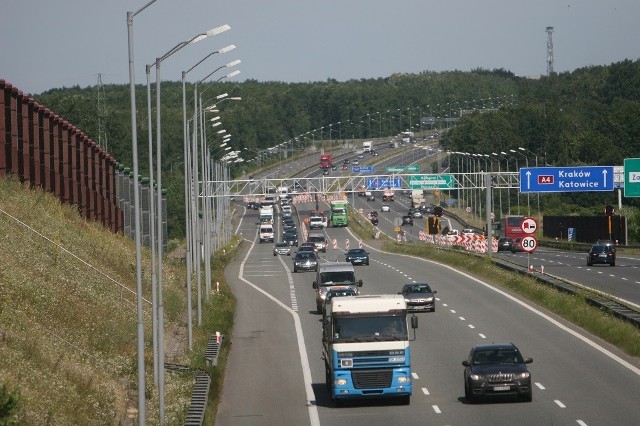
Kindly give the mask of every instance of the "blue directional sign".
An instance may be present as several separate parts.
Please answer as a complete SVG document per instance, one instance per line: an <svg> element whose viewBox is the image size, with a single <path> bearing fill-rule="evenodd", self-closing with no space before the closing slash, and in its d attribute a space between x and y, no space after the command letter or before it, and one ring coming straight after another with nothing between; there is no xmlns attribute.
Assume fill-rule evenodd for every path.
<svg viewBox="0 0 640 426"><path fill-rule="evenodd" d="M374 171L374 167L372 166L351 166L351 169L352 173L373 173Z"/></svg>
<svg viewBox="0 0 640 426"><path fill-rule="evenodd" d="M614 190L614 173L613 166L578 166L574 167L554 167L520 168L520 193L539 192L577 192L610 191Z"/></svg>
<svg viewBox="0 0 640 426"><path fill-rule="evenodd" d="M392 178L390 177L373 177L365 179L365 184L368 189L398 189L402 188L402 182L401 178L397 177Z"/></svg>

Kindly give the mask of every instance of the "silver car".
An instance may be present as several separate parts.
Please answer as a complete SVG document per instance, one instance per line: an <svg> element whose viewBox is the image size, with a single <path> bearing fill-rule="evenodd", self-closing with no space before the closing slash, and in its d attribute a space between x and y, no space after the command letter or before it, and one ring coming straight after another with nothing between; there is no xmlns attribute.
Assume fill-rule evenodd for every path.
<svg viewBox="0 0 640 426"><path fill-rule="evenodd" d="M288 243L286 242L278 242L274 244L273 254L274 256L281 255L286 255L290 256L291 254L291 249Z"/></svg>
<svg viewBox="0 0 640 426"><path fill-rule="evenodd" d="M427 283L413 283L409 284L405 284L399 294L403 295L409 311L428 311L435 312L435 295L437 291L431 289Z"/></svg>

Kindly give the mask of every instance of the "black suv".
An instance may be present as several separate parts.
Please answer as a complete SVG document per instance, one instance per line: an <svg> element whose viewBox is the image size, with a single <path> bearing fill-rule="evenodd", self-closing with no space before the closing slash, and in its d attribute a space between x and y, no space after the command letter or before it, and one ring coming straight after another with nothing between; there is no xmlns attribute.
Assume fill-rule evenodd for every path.
<svg viewBox="0 0 640 426"><path fill-rule="evenodd" d="M516 346L512 343L476 344L471 350L467 359L462 362L464 368L464 381L465 399L470 403L476 402L479 397L488 396L517 396L528 402L532 401L531 375L526 365L533 362L532 358L524 358Z"/></svg>

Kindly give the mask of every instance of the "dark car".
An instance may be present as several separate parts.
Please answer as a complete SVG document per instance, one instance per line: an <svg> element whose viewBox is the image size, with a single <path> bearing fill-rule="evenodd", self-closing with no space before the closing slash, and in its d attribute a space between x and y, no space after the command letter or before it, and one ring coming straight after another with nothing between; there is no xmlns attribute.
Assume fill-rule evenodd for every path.
<svg viewBox="0 0 640 426"><path fill-rule="evenodd" d="M332 170L337 170L337 165L335 164L334 163L331 167Z"/></svg>
<svg viewBox="0 0 640 426"><path fill-rule="evenodd" d="M532 358L524 358L516 346L512 343L476 344L470 351L468 359L462 362L464 368L464 381L465 397L468 402L476 402L480 397L489 396L516 396L530 402L532 398L531 375L526 365L533 362Z"/></svg>
<svg viewBox="0 0 640 426"><path fill-rule="evenodd" d="M428 311L435 312L435 294L438 292L432 289L427 283L412 283L410 284L405 284L399 294L403 295L409 311Z"/></svg>
<svg viewBox="0 0 640 426"><path fill-rule="evenodd" d="M346 256L346 262L350 262L354 265L358 264L365 265L369 265L369 253L363 249L359 248L354 248L356 249L351 249L347 251Z"/></svg>
<svg viewBox="0 0 640 426"><path fill-rule="evenodd" d="M369 219L373 226L374 224L374 226L378 225L379 221L378 217L378 213L377 211L373 211L369 213Z"/></svg>
<svg viewBox="0 0 640 426"><path fill-rule="evenodd" d="M315 253L318 251L316 246L315 243L310 242L306 242L301 244L300 245L298 248L298 252L307 251L311 251Z"/></svg>
<svg viewBox="0 0 640 426"><path fill-rule="evenodd" d="M297 235L296 233L288 232L284 232L282 236L282 242L286 243L289 246L298 246L298 240Z"/></svg>
<svg viewBox="0 0 640 426"><path fill-rule="evenodd" d="M512 253L520 252L524 252L525 251L521 244L522 242L522 238L520 237L513 239L511 249L510 249Z"/></svg>
<svg viewBox="0 0 640 426"><path fill-rule="evenodd" d="M513 245L513 241L511 238L507 237L502 237L498 239L498 245L497 250L498 252L503 251L511 251Z"/></svg>
<svg viewBox="0 0 640 426"><path fill-rule="evenodd" d="M587 265L589 266L600 263L608 264L611 266L615 266L616 255L616 251L615 246L607 245L601 245L597 244L592 246L587 255Z"/></svg>
<svg viewBox="0 0 640 426"><path fill-rule="evenodd" d="M413 217L410 215L405 215L403 216L402 217L402 226L408 225L413 226Z"/></svg>
<svg viewBox="0 0 640 426"><path fill-rule="evenodd" d="M323 317L330 313L331 303L332 305L332 299L339 297L352 296L356 296L357 294L355 290L350 288L337 288L335 289L331 289L327 292L323 303L322 310Z"/></svg>
<svg viewBox="0 0 640 426"><path fill-rule="evenodd" d="M348 168L348 164L342 164L341 169L343 170L347 170Z"/></svg>
<svg viewBox="0 0 640 426"><path fill-rule="evenodd" d="M293 265L294 267L293 272L296 273L300 270L309 271L317 271L318 267L318 259L316 253L313 251L298 251L293 259Z"/></svg>

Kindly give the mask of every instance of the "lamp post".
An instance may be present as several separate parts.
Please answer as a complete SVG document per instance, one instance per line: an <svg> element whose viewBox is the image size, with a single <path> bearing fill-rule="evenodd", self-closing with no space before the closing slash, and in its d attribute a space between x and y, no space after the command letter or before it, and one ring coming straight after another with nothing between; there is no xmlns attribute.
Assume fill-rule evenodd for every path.
<svg viewBox="0 0 640 426"><path fill-rule="evenodd" d="M535 159L535 166L537 169L538 165L538 159L537 154L525 148L519 147L517 148L522 151L526 151L534 155ZM537 192L537 206L539 222L541 222L540 203L540 194L541 193ZM528 168L528 163L527 166ZM529 197L529 192L528 195Z"/></svg>
<svg viewBox="0 0 640 426"><path fill-rule="evenodd" d="M137 359L138 389L145 390L144 345L144 331L142 303L143 297L142 289L141 242L140 198L138 182L139 179L138 172L137 132L136 111L135 82L133 37L133 18L157 0L151 0L141 8L134 12L127 12L126 16L128 36L128 49L131 117L132 147L133 174L134 184L134 211L136 266L137 321ZM138 392L138 421L140 425L146 425L146 400L144 391Z"/></svg>
<svg viewBox="0 0 640 426"><path fill-rule="evenodd" d="M510 149L510 152L516 154L521 155L525 158L526 164L527 169L528 167L528 157L520 152L512 149ZM530 202L529 193L527 193L527 205L528 211L527 216L530 216ZM519 200L520 196L520 192L518 190L518 214L520 214L520 205ZM519 170L517 166L517 158L516 160L516 172L520 171Z"/></svg>
<svg viewBox="0 0 640 426"><path fill-rule="evenodd" d="M158 237L158 258L159 264L157 276L158 282L158 343L159 361L164 363L164 341L163 330L164 326L163 311L163 294L162 267L163 247L162 224L162 212L160 207L162 203L161 140L161 79L160 74L161 62L188 45L199 41L205 38L219 34L230 29L230 25L223 25L197 35L188 40L181 42L168 51L162 56L157 58L155 62L156 72L156 100L157 120L156 145L157 189L157 203L159 210L157 215ZM164 424L164 368L159 368L159 406L160 424Z"/></svg>
<svg viewBox="0 0 640 426"><path fill-rule="evenodd" d="M508 211L508 215L511 215L511 211L510 184L510 180L508 179L509 167L509 160L508 156L509 154L503 151L500 151L500 155L501 154L505 157L506 165L507 179L508 183L507 188Z"/></svg>

